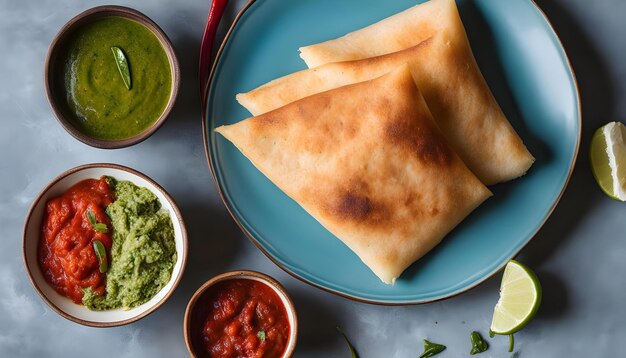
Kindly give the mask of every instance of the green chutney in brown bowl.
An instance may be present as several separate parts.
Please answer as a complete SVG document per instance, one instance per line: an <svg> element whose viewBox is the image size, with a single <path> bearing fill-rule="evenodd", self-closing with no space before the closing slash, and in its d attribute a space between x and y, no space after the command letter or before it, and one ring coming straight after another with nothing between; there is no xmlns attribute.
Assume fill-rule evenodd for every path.
<svg viewBox="0 0 626 358"><path fill-rule="evenodd" d="M125 13L144 15L131 9L118 7L102 7L109 12L95 12L87 17L72 20L71 31L62 29L50 50L47 77L48 96L54 111L63 126L78 139L90 145L106 148L117 148L133 144L144 139L152 133L171 109L177 90L177 79L178 68L170 43L162 32L160 38L146 25L155 24L145 17L150 23L141 22ZM121 9L121 17L109 9ZM167 40L168 51L164 48L163 39Z"/></svg>

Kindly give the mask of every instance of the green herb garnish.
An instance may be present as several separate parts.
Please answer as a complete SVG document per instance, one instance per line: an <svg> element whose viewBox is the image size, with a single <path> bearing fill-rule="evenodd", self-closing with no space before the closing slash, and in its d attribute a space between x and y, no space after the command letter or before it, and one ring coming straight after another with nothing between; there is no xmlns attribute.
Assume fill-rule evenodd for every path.
<svg viewBox="0 0 626 358"><path fill-rule="evenodd" d="M257 336L261 342L264 342L266 339L266 334L264 330L262 329L258 331Z"/></svg>
<svg viewBox="0 0 626 358"><path fill-rule="evenodd" d="M104 246L101 241L95 240L93 242L93 247L97 258L99 263L99 270L101 273L105 273L108 269L108 263L106 251Z"/></svg>
<svg viewBox="0 0 626 358"><path fill-rule="evenodd" d="M489 348L489 344L485 341L483 339L479 333L475 331L473 331L470 336L472 347L470 353L472 355L484 352L485 351Z"/></svg>
<svg viewBox="0 0 626 358"><path fill-rule="evenodd" d="M440 344L429 342L428 340L424 339L424 352L418 357L421 358L428 358L436 355L440 353L447 348L446 347L446 346Z"/></svg>
<svg viewBox="0 0 626 358"><path fill-rule="evenodd" d="M513 334L510 334L509 337L509 345L508 352L513 352L514 348L514 339Z"/></svg>
<svg viewBox="0 0 626 358"><path fill-rule="evenodd" d="M105 176L105 180L108 186L113 190L114 190L117 182L115 178L110 176Z"/></svg>
<svg viewBox="0 0 626 358"><path fill-rule="evenodd" d="M336 328L339 333L343 336L346 342L347 343L351 353L351 357L354 358L359 358L358 354L356 351L356 350L349 340L346 335L343 331L338 325Z"/></svg>
<svg viewBox="0 0 626 358"><path fill-rule="evenodd" d="M93 212L89 209L87 209L87 216L93 228L98 232L102 233L106 233L108 232L108 228L106 224L102 223L98 223Z"/></svg>
<svg viewBox="0 0 626 358"><path fill-rule="evenodd" d="M124 53L121 48L117 47L111 47L115 60L117 66L123 81L128 90L132 89L131 88L131 79L129 67L126 57Z"/></svg>
<svg viewBox="0 0 626 358"><path fill-rule="evenodd" d="M492 338L495 336L495 332L491 330L489 330L489 337Z"/></svg>

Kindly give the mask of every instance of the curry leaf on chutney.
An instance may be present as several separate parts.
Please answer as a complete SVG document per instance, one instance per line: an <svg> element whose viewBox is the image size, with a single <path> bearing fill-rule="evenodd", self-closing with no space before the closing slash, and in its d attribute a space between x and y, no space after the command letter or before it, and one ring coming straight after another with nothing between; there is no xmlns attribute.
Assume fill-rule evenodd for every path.
<svg viewBox="0 0 626 358"><path fill-rule="evenodd" d="M88 208L86 213L89 221L91 225L97 232L106 233L108 232L108 228L106 224L102 223L98 223L93 212L89 209Z"/></svg>
<svg viewBox="0 0 626 358"><path fill-rule="evenodd" d="M106 251L104 246L101 241L95 240L93 242L93 248L99 263L99 272L104 273L108 271L108 263Z"/></svg>
<svg viewBox="0 0 626 358"><path fill-rule="evenodd" d="M123 81L128 90L132 89L131 88L131 78L130 71L127 59L124 53L121 48L117 47L111 47L115 61Z"/></svg>

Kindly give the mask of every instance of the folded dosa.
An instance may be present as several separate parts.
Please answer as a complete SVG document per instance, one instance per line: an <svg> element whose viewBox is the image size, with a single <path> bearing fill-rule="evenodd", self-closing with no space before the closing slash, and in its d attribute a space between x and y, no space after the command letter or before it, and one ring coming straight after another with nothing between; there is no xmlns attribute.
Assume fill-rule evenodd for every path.
<svg viewBox="0 0 626 358"><path fill-rule="evenodd" d="M446 234L492 193L470 171L447 143L436 124L407 67L403 67L376 79L346 86L310 96L264 114L215 129L229 140L268 178L359 256L364 263L385 283L392 283L412 263L437 245Z"/></svg>
<svg viewBox="0 0 626 358"><path fill-rule="evenodd" d="M300 48L300 55L310 69L331 62L347 61L379 56L409 48L420 43L438 32L447 31L454 32L462 29L462 34L452 34L456 36L461 35L465 38L465 33L462 26L455 0L430 0L384 19L376 23L350 33L339 38Z"/></svg>
<svg viewBox="0 0 626 358"><path fill-rule="evenodd" d="M470 48L464 29L453 1L443 0L432 0L390 18L406 19L406 15L422 14L416 10L425 8L434 12L433 7L438 10L435 20L440 19L442 14L447 14L446 27L437 26L437 31L416 45L403 50L371 58L333 63L291 74L275 80L247 93L237 95L237 100L254 115L261 114L310 95L345 85L376 78L405 63L409 65L417 84L440 128L451 145L476 176L487 185L507 181L524 175L533 163L534 159L500 108L478 68ZM386 38L375 38L368 42L370 47L386 43ZM387 24L380 30L383 35L386 28L403 29L408 26L394 26ZM449 5L444 12L441 5ZM353 45L345 45L353 50ZM367 51L362 55L372 54ZM341 59L341 53L336 57Z"/></svg>

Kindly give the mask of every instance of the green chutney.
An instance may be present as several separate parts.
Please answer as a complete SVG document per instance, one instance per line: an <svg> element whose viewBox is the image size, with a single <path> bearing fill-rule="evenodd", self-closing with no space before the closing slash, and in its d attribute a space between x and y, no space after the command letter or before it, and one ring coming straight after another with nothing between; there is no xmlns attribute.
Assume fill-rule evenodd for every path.
<svg viewBox="0 0 626 358"><path fill-rule="evenodd" d="M104 310L120 308L127 310L140 305L150 300L170 281L174 266L177 260L177 252L172 221L167 211L161 209L161 205L156 195L146 188L139 187L128 181L116 181L111 177L107 177L108 185L114 189L115 201L106 208L106 213L110 217L113 230L110 266L106 274L106 287L104 295L98 295L90 288L85 289L82 301L83 305L92 310Z"/></svg>
<svg viewBox="0 0 626 358"><path fill-rule="evenodd" d="M145 26L135 21L120 17L112 16L95 20L78 28L65 43L57 60L59 65L57 73L62 71L62 76L56 84L57 90L64 94L63 109L80 132L94 138L105 140L117 140L130 138L141 133L153 124L163 112L169 100L172 84L171 68L166 52L156 36ZM132 84L130 90L125 86L111 48L118 47L122 49L128 62Z"/></svg>

